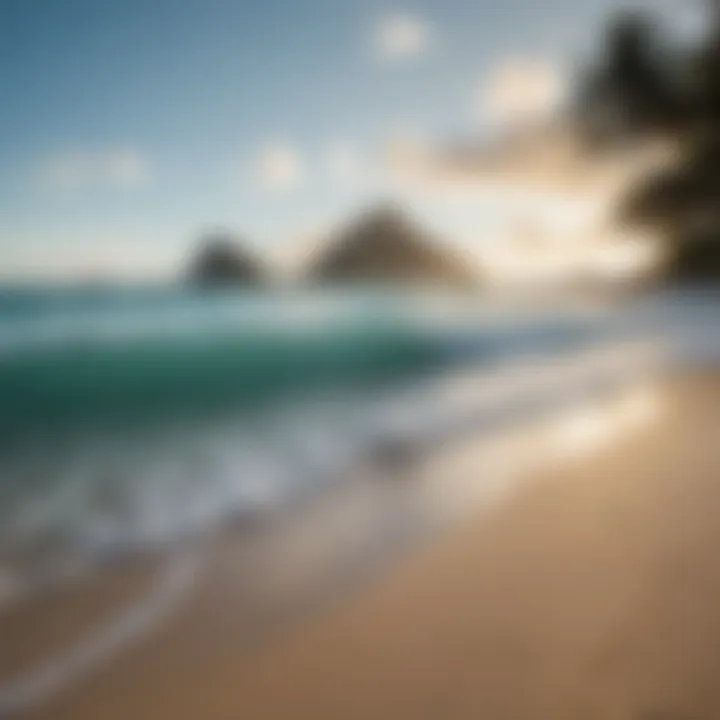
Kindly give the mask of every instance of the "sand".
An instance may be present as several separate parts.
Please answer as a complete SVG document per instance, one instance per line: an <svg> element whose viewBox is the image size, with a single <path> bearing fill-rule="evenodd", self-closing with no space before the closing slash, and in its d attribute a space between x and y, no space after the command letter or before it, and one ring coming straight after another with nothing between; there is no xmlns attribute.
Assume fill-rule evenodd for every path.
<svg viewBox="0 0 720 720"><path fill-rule="evenodd" d="M720 717L720 406L720 382L716 376L668 381L666 411L655 425L569 466L542 473L493 512L467 518L368 583L296 623L272 623L277 632L256 645L247 642L262 614L243 606L233 571L237 556L221 552L185 608L152 637L34 713L32 717L75 720L222 718L381 719L425 718L682 720ZM254 602L262 609L263 592L257 591Z"/></svg>

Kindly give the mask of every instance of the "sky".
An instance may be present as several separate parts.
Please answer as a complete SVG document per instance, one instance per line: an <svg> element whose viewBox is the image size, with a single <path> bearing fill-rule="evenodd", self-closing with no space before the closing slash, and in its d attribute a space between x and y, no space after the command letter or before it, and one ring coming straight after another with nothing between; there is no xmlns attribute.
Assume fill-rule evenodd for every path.
<svg viewBox="0 0 720 720"><path fill-rule="evenodd" d="M414 0L399 4L379 0L0 0L0 276L152 276L176 273L205 229L229 227L260 253L277 254L371 202L395 195L417 205L438 228L449 215L439 201L404 187L388 168L388 149L412 142L480 136L502 114L532 111L560 92L567 72L588 57L611 0ZM527 90L527 76L536 91L530 107L518 100L518 86ZM475 218L456 210L455 219L482 228L476 207ZM656 0L652 5L673 7L672 0Z"/></svg>

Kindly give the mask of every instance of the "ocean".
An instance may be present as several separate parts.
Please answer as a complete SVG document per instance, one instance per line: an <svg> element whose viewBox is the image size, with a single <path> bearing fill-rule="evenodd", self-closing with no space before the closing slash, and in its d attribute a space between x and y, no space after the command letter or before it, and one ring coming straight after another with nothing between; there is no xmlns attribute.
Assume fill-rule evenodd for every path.
<svg viewBox="0 0 720 720"><path fill-rule="evenodd" d="M548 397L599 374L593 363L635 373L671 337L671 329L701 328L699 308L714 319L715 295L670 293L650 299L587 303L511 303L479 297L372 290L274 293L206 292L177 287L59 287L0 289L0 597L17 599L129 554L164 548L224 524L254 518L344 479L350 469L381 451L385 454L497 418L528 411L528 401L542 384Z"/></svg>
<svg viewBox="0 0 720 720"><path fill-rule="evenodd" d="M0 714L32 710L155 629L201 580L213 540L226 531L243 545L245 562L236 568L249 596L258 579L308 573L296 590L278 590L272 600L279 608L304 604L306 595L331 594L340 579L363 575L363 567L387 561L439 527L502 501L527 473L574 457L645 425L662 407L652 379L677 367L720 361L720 293L702 289L599 299L475 296L379 289L264 293L203 291L179 287L74 287L0 288L0 616L10 621L26 601L57 597L52 591L90 591L94 581L145 558L155 567L148 590L69 644L0 683Z"/></svg>

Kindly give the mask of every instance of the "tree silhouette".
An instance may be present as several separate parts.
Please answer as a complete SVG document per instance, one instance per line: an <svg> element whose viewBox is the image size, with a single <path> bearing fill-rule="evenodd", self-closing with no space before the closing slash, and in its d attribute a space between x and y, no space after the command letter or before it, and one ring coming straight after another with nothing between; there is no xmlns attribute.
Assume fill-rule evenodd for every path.
<svg viewBox="0 0 720 720"><path fill-rule="evenodd" d="M632 190L619 209L619 221L655 228L666 245L672 274L679 279L720 278L720 2L710 2L707 35L693 46L678 49L658 32L658 25L647 15L634 14L617 17L609 27L601 61L584 82L579 101L581 125L592 147L601 151L609 143L638 141L651 136L661 136L672 141L678 149L678 162L661 173L647 178Z"/></svg>

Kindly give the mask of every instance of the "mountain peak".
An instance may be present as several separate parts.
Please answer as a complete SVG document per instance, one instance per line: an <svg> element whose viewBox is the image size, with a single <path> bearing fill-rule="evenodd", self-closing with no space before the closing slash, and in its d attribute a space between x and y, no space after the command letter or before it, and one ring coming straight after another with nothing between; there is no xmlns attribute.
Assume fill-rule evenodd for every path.
<svg viewBox="0 0 720 720"><path fill-rule="evenodd" d="M396 204L382 203L363 213L340 232L328 251L324 254L311 272L311 276L318 282L396 282L426 285L461 286L466 287L477 284L477 279L466 263L449 248L442 247L412 221Z"/></svg>

